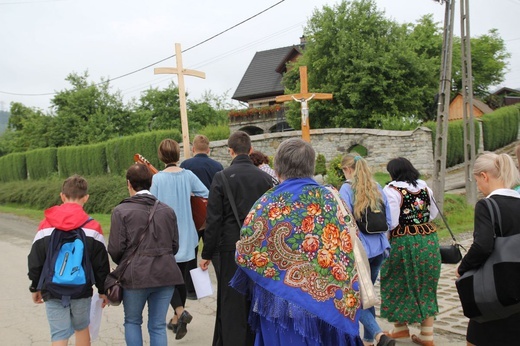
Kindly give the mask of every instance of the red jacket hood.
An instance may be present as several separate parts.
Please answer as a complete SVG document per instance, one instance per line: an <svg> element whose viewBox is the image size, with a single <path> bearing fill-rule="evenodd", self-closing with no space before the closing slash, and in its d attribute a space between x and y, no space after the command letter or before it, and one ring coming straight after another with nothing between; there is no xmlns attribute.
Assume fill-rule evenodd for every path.
<svg viewBox="0 0 520 346"><path fill-rule="evenodd" d="M75 229L83 225L89 218L88 214L84 211L82 206L76 203L64 203L64 204L57 206L52 207L44 211L45 219L41 222L40 228L47 226L58 228L62 230L67 231Z"/></svg>

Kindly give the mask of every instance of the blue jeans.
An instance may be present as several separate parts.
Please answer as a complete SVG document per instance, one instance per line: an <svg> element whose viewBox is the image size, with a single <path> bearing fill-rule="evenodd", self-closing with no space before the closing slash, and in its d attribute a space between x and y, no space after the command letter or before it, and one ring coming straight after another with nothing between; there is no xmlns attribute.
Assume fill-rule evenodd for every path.
<svg viewBox="0 0 520 346"><path fill-rule="evenodd" d="M143 320L143 310L146 303L148 303L148 330L150 338L150 346L167 346L166 321L166 317L174 290L174 286L164 286L162 287L140 289L124 289L123 294L125 339L127 346L139 346L143 345L142 331L141 327Z"/></svg>
<svg viewBox="0 0 520 346"><path fill-rule="evenodd" d="M364 331L363 340L367 342L372 342L377 334L383 332L377 323L375 315L375 309L376 308L372 307L364 310L360 310L360 314L359 321L364 326ZM384 254L380 254L380 255L370 258L369 261L371 272L371 277L372 283L376 283L375 282L379 274L380 269L384 260Z"/></svg>

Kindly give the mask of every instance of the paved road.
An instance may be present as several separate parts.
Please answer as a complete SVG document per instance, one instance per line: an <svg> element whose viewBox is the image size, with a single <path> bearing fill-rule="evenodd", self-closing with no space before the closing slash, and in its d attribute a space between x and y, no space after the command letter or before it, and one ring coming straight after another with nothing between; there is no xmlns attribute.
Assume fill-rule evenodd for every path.
<svg viewBox="0 0 520 346"><path fill-rule="evenodd" d="M31 296L28 290L29 282L27 276L27 258L37 223L15 216L0 213L0 272L4 278L0 283L1 296L0 301L0 345L23 345L48 346L50 338L45 313L44 306L32 303ZM462 314L454 286L454 265L443 265L438 295L440 310L435 326L435 342L437 346L460 345L466 345L464 336L467 320ZM188 333L184 339L175 341L173 333L169 332L169 345L211 345L216 306L216 297L215 292L212 296L196 301L187 300L187 308L195 318L188 327ZM103 312L100 337L91 344L95 345L124 345L123 308L119 307L106 307ZM391 325L383 319L379 321L384 330L390 329ZM412 341L400 339L399 345L412 345ZM412 332L419 333L417 326L411 327ZM211 271L214 287L216 287L214 272ZM145 344L150 345L145 332ZM470 239L464 240L467 244ZM146 319L143 325L146 326Z"/></svg>

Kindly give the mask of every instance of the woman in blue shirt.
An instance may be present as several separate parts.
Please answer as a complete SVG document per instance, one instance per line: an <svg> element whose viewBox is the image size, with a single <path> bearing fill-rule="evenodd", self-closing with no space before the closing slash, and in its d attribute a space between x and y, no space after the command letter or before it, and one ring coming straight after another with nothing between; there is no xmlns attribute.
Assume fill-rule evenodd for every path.
<svg viewBox="0 0 520 346"><path fill-rule="evenodd" d="M369 207L373 210L378 210L383 209L386 213L386 218L387 228L390 223L390 212L386 198L380 185L373 179L371 171L366 161L361 156L353 154L347 154L342 158L341 166L345 177L347 181L340 189L340 195L345 201L352 212L356 220L359 220ZM359 235L369 259L372 281L374 284L379 274L379 271L384 260L388 255L390 247L386 232L371 234L365 233L360 230ZM364 332L363 341L365 345L374 345L374 339L377 343L377 346L390 346L395 345L395 340L384 334L382 330L377 323L375 316L375 307L364 310L360 310L360 321L364 328Z"/></svg>
<svg viewBox="0 0 520 346"><path fill-rule="evenodd" d="M193 219L190 201L191 195L199 196L207 198L209 192L207 188L193 172L181 168L177 166L180 156L180 148L178 143L171 139L165 139L160 144L158 150L159 159L165 164L165 169L159 172L153 176L150 192L158 199L168 205L174 210L177 217L177 224L179 232L179 249L175 257L178 265L185 276L186 266L189 261L194 259L196 255L195 250L198 244L198 236ZM188 311L184 310L187 292L184 284L180 285L176 285L171 304L174 309L175 315L168 324L168 328L173 330L176 335L176 339L182 339L187 332L187 323L191 322L192 318Z"/></svg>

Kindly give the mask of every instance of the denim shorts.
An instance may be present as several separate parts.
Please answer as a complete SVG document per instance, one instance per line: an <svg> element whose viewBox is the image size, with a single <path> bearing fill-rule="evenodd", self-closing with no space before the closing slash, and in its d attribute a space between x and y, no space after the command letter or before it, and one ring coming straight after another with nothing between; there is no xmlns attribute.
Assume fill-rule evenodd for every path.
<svg viewBox="0 0 520 346"><path fill-rule="evenodd" d="M69 307L63 307L61 300L55 299L50 299L45 302L47 317L49 322L51 334L51 341L67 340L73 335L75 331L79 331L88 327L90 323L90 316L91 298L83 298L79 299L71 299Z"/></svg>

